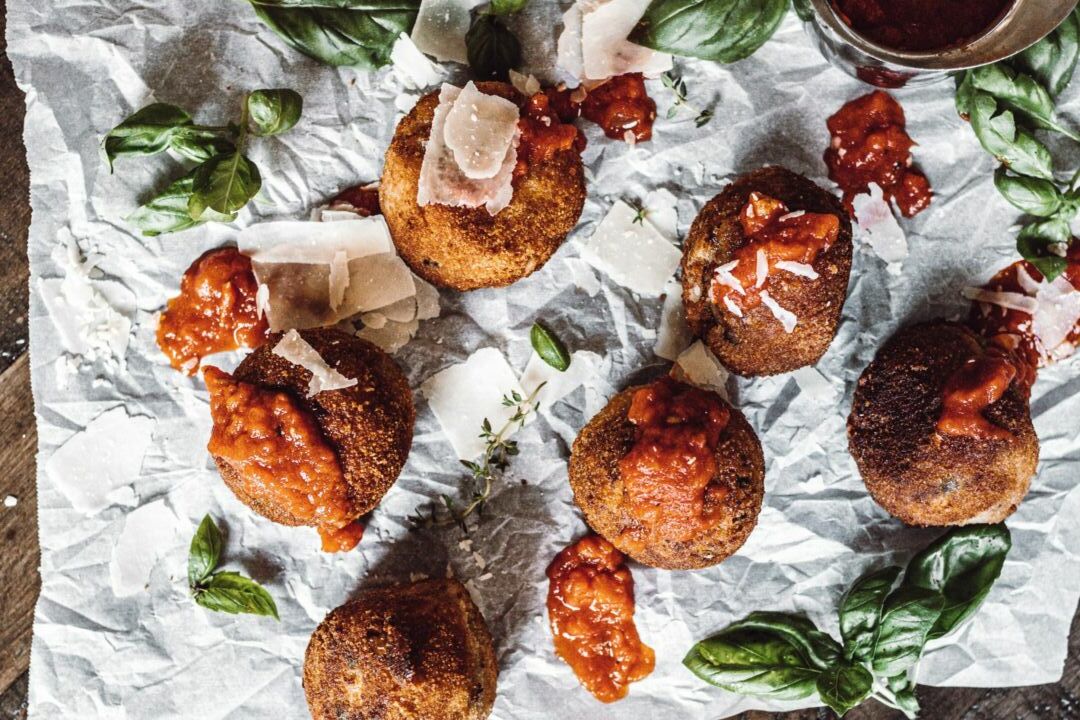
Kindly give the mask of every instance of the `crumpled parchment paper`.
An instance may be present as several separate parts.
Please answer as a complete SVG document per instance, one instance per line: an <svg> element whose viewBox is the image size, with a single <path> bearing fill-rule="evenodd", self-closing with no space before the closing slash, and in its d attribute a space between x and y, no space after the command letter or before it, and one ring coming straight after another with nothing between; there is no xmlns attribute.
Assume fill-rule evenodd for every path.
<svg viewBox="0 0 1080 720"><path fill-rule="evenodd" d="M664 121L673 96L652 80L660 116L653 141L632 148L587 128L589 198L577 229L545 268L510 288L461 294L442 291L443 316L422 323L417 337L396 355L413 386L481 347L496 347L519 373L529 358L528 328L539 317L573 349L597 353L602 371L517 435L522 450L468 539L456 528L410 532L407 516L459 491L465 477L437 422L419 394L415 446L402 476L375 513L359 550L335 556L320 553L314 530L274 526L243 507L222 484L205 451L210 422L203 383L170 370L154 343L155 313L176 291L181 273L203 251L233 240L239 227L268 218L300 218L341 188L375 179L396 122L419 94L401 72L325 68L284 46L243 2L8 0L8 52L27 97L26 140L31 171L31 358L38 427L42 591L35 614L30 693L31 717L174 718L307 717L300 677L307 638L325 613L366 586L452 572L467 582L495 637L501 669L495 718L720 718L748 708L783 706L729 695L694 678L679 662L693 641L756 609L799 611L836 633L835 607L846 586L867 569L907 558L940 532L906 529L869 499L846 448L845 423L854 382L882 341L904 322L965 313L960 287L980 281L1013 260L1016 214L992 187L993 162L954 111L950 83L900 92L920 163L937 192L929 210L904 222L911 253L896 276L864 246L857 251L839 334L819 366L829 389L805 392L792 375L729 382L728 392L762 437L767 459L766 499L757 529L740 552L716 568L672 573L634 566L640 634L657 650L657 669L613 707L595 702L553 652L545 612L545 566L555 553L586 530L566 482L566 460L575 432L619 389L666 371L668 364L652 353L663 300L636 296L579 261L579 246L615 199L637 200L662 187L677 196L678 228L684 234L698 208L738 173L777 162L827 185L821 154L829 141L825 117L868 88L826 64L793 16L755 57L732 66L680 60L692 104L715 108L715 120L697 130L688 111ZM1041 372L1031 407L1043 449L1039 472L1020 510L1008 520L1015 544L1000 579L974 620L924 658L917 679L932 685L999 686L1045 683L1059 679L1080 586L1080 493L1078 487L1080 380L1077 359ZM306 100L302 122L291 133L252 143L250 154L264 172L264 190L234 226L213 225L152 239L140 237L119 219L181 170L169 157L121 160L112 176L98 151L100 139L120 119L152 100L180 103L208 123L232 116L244 90L281 86L298 89ZM84 254L101 253L99 283L126 287L132 336L122 363L68 356L40 294L41 282L67 272L55 248L71 235ZM187 597L185 566L189 538L206 511L226 527L225 565L262 581L277 600L282 620L208 613ZM519 24L530 71L551 78L559 5L534 0ZM1070 91L1065 118L1075 120L1080 103Z"/></svg>

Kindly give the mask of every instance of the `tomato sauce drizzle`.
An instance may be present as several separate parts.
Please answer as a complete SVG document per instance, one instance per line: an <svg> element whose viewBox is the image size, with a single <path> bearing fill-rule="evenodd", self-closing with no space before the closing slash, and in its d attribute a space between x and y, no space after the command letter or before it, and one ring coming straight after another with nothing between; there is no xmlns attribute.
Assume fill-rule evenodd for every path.
<svg viewBox="0 0 1080 720"><path fill-rule="evenodd" d="M912 158L910 150L915 144L905 130L906 122L903 109L889 94L879 90L850 101L827 120L832 139L824 157L829 170L829 177L842 188L845 206L853 216L852 198L856 195L869 192L869 184L874 183L881 187L886 198L895 202L905 217L912 217L928 207L932 199L932 191L925 175L911 168Z"/></svg>
<svg viewBox="0 0 1080 720"><path fill-rule="evenodd" d="M256 301L257 283L253 273L250 259L231 246L206 252L190 266L181 279L179 295L168 302L166 310L161 314L157 331L157 343L173 367L189 375L194 374L202 358L211 354L243 347L254 348L266 341L268 330L266 320L259 315Z"/></svg>
<svg viewBox="0 0 1080 720"><path fill-rule="evenodd" d="M936 429L944 435L972 437L987 440L1007 440L1012 436L1009 431L990 422L983 414L988 407L1002 398L1018 374L1017 367L1008 353L995 352L993 347L978 357L970 359L950 376L943 390L942 410Z"/></svg>
<svg viewBox="0 0 1080 720"><path fill-rule="evenodd" d="M711 296L714 303L729 308L733 305L741 311L749 310L761 304L761 293L767 289L778 262L784 261L810 265L838 239L840 226L839 219L835 215L800 212L791 212L782 201L753 191L740 215L740 223L748 241L731 253L730 263L736 263L727 273L734 281L724 282L723 273L718 273L711 285ZM764 279L758 283L758 252L764 253Z"/></svg>
<svg viewBox="0 0 1080 720"><path fill-rule="evenodd" d="M607 541L591 534L561 551L547 568L549 587L546 604L556 652L571 668L583 686L599 700L608 704L625 697L630 685L651 673L655 664L654 650L642 643L633 620L634 608L633 579L621 553Z"/></svg>
<svg viewBox="0 0 1080 720"><path fill-rule="evenodd" d="M537 165L561 151L572 150L581 153L586 147L585 135L571 123L578 115L578 110L569 100L567 91L550 88L534 94L525 101L518 124L520 131L517 165L514 170L514 177L523 176L530 166Z"/></svg>
<svg viewBox="0 0 1080 720"><path fill-rule="evenodd" d="M962 45L982 35L1000 19L1013 4L1013 0L832 0L832 5L843 21L862 36L882 46L898 50L913 51L934 51Z"/></svg>
<svg viewBox="0 0 1080 720"><path fill-rule="evenodd" d="M636 439L630 450L618 463L626 506L641 525L625 530L621 538L631 547L643 546L651 540L682 542L689 541L717 522L728 488L711 483L719 468L715 454L720 436L730 419L730 410L717 395L664 377L634 392L627 417L636 427Z"/></svg>
<svg viewBox="0 0 1080 720"><path fill-rule="evenodd" d="M227 461L236 470L245 496L282 510L300 521L318 528L323 541L323 549L331 552L351 549L360 539L364 527L354 528L356 515L337 454L325 438L315 418L287 392L240 381L216 367L208 366L203 372L209 393L213 428L208 447L210 453Z"/></svg>

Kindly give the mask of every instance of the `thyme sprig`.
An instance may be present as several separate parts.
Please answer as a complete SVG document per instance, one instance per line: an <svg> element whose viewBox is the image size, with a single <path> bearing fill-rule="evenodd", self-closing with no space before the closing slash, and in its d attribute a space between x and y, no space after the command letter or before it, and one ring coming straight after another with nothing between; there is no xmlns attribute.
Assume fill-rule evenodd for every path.
<svg viewBox="0 0 1080 720"><path fill-rule="evenodd" d="M469 503L459 508L454 499L444 493L441 498L449 518L439 518L433 508L430 518L417 515L410 518L415 526L429 527L456 524L465 532L469 532L465 520L474 513L480 514L493 489L494 482L509 466L511 458L519 454L517 442L507 438L513 430L523 427L529 415L538 411L539 405L537 397L547 382L542 382L525 398L515 390L502 397L502 405L514 409L513 415L496 431L488 418L483 420L479 437L485 441L485 450L477 461L461 460L461 464L471 472L472 493Z"/></svg>
<svg viewBox="0 0 1080 720"><path fill-rule="evenodd" d="M685 108L695 115L694 120L695 127L699 128L709 123L714 118L714 111L708 108L700 110L688 102L688 92L686 84L682 77L669 71L663 74L661 78L663 85L672 91L675 97L674 103L667 113L667 119L672 119L680 112L680 108Z"/></svg>

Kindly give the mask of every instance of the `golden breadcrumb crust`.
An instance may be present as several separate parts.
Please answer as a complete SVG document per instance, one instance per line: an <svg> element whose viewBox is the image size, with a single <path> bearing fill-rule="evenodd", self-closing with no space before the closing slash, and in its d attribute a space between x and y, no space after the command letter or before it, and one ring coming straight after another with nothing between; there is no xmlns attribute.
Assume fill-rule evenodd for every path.
<svg viewBox="0 0 1080 720"><path fill-rule="evenodd" d="M463 586L455 579L437 579L364 591L355 599L331 611L312 634L305 655L303 685L313 720L482 720L488 717L494 702L498 669L491 636L482 616Z"/></svg>
<svg viewBox="0 0 1080 720"><path fill-rule="evenodd" d="M910 525L936 526L999 522L1013 512L1025 494L1037 467L1039 445L1029 414L1028 402L1014 385L984 412L984 417L1013 434L1009 440L991 440L940 435L935 429L942 410L943 389L950 375L968 360L981 354L981 339L958 323L936 321L909 326L896 333L879 351L858 381L848 422L849 447L871 496L890 513Z"/></svg>
<svg viewBox="0 0 1080 720"><path fill-rule="evenodd" d="M398 251L414 272L435 285L460 290L507 286L541 268L560 246L581 215L586 195L583 166L578 152L567 149L530 168L515 183L511 204L492 217L484 207L469 208L435 204L417 205L418 182L426 144L439 95L437 91L424 96L398 126L386 155L379 191L380 204ZM518 101L517 91L507 83L481 82L476 85L482 92Z"/></svg>
<svg viewBox="0 0 1080 720"><path fill-rule="evenodd" d="M618 464L634 444L636 427L627 417L632 398L640 386L630 388L616 395L581 431L574 443L569 464L569 478L575 501L592 529L635 560L649 566L665 569L698 569L718 564L739 549L755 527L764 495L764 460L761 445L755 433L740 411L730 407L730 419L720 438L715 454L720 468L710 483L730 489L723 501L724 512L715 525L690 542L660 541L650 542L641 550L630 548L622 537L623 532L640 525L626 505ZM707 503L704 511L711 513L715 509Z"/></svg>
<svg viewBox="0 0 1080 720"><path fill-rule="evenodd" d="M310 398L305 397L311 373L271 352L282 335L275 334L243 360L233 374L236 379L257 385L290 391L299 405L312 413L324 435L338 455L356 516L361 516L374 508L398 477L410 450L415 416L411 391L403 373L391 357L371 343L341 331L325 328L299 331L302 338L314 348L329 366L349 378L357 378L358 384L348 388L321 392ZM246 493L234 468L224 459L215 456L215 461L225 482L238 498L257 513L275 522L287 525L306 524L282 507Z"/></svg>
<svg viewBox="0 0 1080 720"><path fill-rule="evenodd" d="M708 202L697 216L683 245L683 300L689 325L728 369L743 376L774 375L817 363L834 338L846 295L852 259L851 221L839 200L804 177L778 166L769 166L744 175ZM754 190L783 201L790 210L834 214L841 220L838 239L811 264L820 276L816 281L779 272L770 276L768 292L779 305L795 314L799 321L792 333L787 333L764 303L746 312L741 319L724 309L715 307L709 298L714 269L730 260L733 252L749 242L738 219Z"/></svg>

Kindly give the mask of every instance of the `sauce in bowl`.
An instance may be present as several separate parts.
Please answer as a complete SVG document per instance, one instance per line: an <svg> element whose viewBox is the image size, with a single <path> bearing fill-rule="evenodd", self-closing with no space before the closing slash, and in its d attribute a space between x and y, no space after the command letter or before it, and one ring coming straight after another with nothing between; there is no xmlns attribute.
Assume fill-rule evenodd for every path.
<svg viewBox="0 0 1080 720"><path fill-rule="evenodd" d="M915 52L930 52L960 46L980 36L997 24L1013 4L1014 0L832 0L832 6L843 21L863 37L881 46L895 50Z"/></svg>

